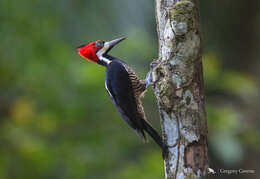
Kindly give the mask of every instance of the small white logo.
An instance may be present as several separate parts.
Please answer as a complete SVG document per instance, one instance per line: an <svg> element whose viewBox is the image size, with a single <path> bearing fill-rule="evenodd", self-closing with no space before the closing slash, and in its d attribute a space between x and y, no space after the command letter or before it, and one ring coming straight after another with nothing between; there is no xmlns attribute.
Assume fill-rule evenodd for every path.
<svg viewBox="0 0 260 179"><path fill-rule="evenodd" d="M212 168L208 168L208 174L216 174L216 173Z"/></svg>

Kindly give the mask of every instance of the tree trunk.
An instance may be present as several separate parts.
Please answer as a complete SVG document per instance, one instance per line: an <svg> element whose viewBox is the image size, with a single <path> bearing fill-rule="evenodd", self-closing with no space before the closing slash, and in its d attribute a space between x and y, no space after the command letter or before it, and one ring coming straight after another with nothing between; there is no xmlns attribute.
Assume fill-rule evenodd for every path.
<svg viewBox="0 0 260 179"><path fill-rule="evenodd" d="M165 176L167 179L180 178L199 178L207 176L208 162L207 137L207 125L204 100L202 64L201 59L201 40L199 26L199 15L198 2L194 0L155 0L155 6L159 46L159 54L158 59L152 63L152 67L151 80L153 84L153 89L157 98L161 120L163 139L167 149L164 156L165 170Z"/></svg>

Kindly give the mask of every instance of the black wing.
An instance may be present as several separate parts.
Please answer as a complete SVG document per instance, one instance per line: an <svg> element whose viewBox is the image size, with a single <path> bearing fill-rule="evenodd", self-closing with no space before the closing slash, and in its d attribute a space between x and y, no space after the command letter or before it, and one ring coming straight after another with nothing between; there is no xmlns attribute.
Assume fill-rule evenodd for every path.
<svg viewBox="0 0 260 179"><path fill-rule="evenodd" d="M137 130L138 134L140 132L145 139L145 137L143 129L143 124L142 120L138 114L136 100L134 96L133 91L129 77L128 73L122 63L118 61L113 61L107 66L106 75L106 88L116 107L121 116L132 128Z"/></svg>
<svg viewBox="0 0 260 179"><path fill-rule="evenodd" d="M137 109L137 105L136 101L129 76L129 75L121 61L114 60L107 66L106 75L106 80L105 84L106 88L116 107L121 116L132 128L136 130L139 135L146 141L146 137L144 131L146 131L164 151L164 146L161 138L159 134L143 119L142 115L140 115Z"/></svg>

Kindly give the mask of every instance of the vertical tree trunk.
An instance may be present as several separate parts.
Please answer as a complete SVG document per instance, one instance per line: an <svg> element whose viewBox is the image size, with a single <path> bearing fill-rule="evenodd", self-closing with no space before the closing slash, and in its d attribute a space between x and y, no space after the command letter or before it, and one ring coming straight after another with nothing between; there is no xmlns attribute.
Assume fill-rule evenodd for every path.
<svg viewBox="0 0 260 179"><path fill-rule="evenodd" d="M201 40L199 26L199 17L198 2L194 0L155 0L155 6L159 46L159 55L158 60L153 63L152 68L151 80L153 83L153 87L158 103L161 118L161 122L164 142L168 149L167 153L164 157L165 169L165 175L167 179L180 178L200 178L207 175L208 163L207 140L207 125L204 101L202 65L201 60Z"/></svg>

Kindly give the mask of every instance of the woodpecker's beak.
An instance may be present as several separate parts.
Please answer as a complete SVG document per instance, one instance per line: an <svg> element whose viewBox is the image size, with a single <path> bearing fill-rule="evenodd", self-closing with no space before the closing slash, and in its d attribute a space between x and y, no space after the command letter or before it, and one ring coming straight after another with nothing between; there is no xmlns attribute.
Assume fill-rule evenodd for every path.
<svg viewBox="0 0 260 179"><path fill-rule="evenodd" d="M111 48L120 42L126 39L125 37L121 38L120 38L107 42L110 48Z"/></svg>
<svg viewBox="0 0 260 179"><path fill-rule="evenodd" d="M123 38L119 38L111 41L106 42L106 44L108 47L107 51L106 49L106 53L107 53L117 44L122 41L126 39L125 37L121 37Z"/></svg>

